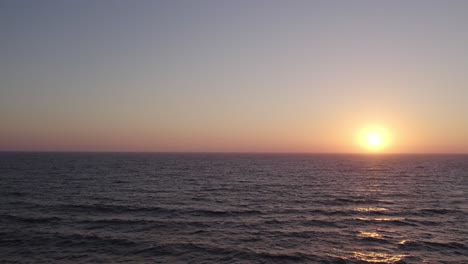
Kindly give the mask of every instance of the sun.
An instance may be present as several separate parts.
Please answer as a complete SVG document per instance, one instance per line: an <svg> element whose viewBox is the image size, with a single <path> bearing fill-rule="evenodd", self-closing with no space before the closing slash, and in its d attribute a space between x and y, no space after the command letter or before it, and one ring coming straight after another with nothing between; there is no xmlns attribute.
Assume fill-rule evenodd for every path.
<svg viewBox="0 0 468 264"><path fill-rule="evenodd" d="M381 127L368 127L361 130L359 134L359 144L362 148L367 150L369 152L382 152L387 149L390 142L390 138L388 130Z"/></svg>
<svg viewBox="0 0 468 264"><path fill-rule="evenodd" d="M371 133L367 135L367 143L369 146L370 147L376 148L382 145L383 141L382 135L377 133Z"/></svg>

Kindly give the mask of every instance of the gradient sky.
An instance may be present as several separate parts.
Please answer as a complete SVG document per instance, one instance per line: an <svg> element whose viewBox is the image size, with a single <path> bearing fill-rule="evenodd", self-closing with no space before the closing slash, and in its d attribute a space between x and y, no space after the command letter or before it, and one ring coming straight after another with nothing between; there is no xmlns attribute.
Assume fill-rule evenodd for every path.
<svg viewBox="0 0 468 264"><path fill-rule="evenodd" d="M44 1L0 0L0 150L107 151L158 151L359 152L364 150L356 146L356 134L365 127L374 126L385 128L392 137L386 152L447 152L468 153L468 1L241 1L103 1Z"/></svg>

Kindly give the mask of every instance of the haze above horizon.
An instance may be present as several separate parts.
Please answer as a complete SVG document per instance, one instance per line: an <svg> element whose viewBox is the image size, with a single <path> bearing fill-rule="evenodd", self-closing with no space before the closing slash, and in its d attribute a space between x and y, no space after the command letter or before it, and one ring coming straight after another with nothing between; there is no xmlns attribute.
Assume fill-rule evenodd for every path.
<svg viewBox="0 0 468 264"><path fill-rule="evenodd" d="M13 1L0 1L0 151L203 152L364 153L468 153L468 31L468 1L460 1L159 1Z"/></svg>

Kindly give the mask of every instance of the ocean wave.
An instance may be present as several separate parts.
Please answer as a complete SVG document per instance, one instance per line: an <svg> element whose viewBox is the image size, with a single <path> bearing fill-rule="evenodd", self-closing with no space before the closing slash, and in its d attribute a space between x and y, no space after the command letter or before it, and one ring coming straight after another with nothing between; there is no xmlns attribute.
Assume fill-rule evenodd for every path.
<svg viewBox="0 0 468 264"><path fill-rule="evenodd" d="M416 224L410 222L407 218L397 217L379 217L375 218L369 217L357 217L359 218L355 218L355 220L366 222L381 223L385 223L397 225L402 225L415 226Z"/></svg>
<svg viewBox="0 0 468 264"><path fill-rule="evenodd" d="M343 198L339 197L341 198L334 198L327 200L323 200L319 202L325 205L341 206L352 205L371 205L379 203L379 201L375 199L364 197L354 198L348 197L350 198ZM383 203L385 202L380 202Z"/></svg>
<svg viewBox="0 0 468 264"><path fill-rule="evenodd" d="M468 246L464 244L457 242L446 242L422 241L418 241L420 240L414 241L411 240L407 241L403 241L398 244L401 248L409 250L409 249L413 250L417 249L418 250L442 250L446 249L463 250L467 253L468 253Z"/></svg>
<svg viewBox="0 0 468 264"><path fill-rule="evenodd" d="M207 209L199 210L192 210L188 209L190 210L181 210L186 213L190 213L191 215L198 216L232 216L251 215L258 215L263 214L263 212L259 210L205 210Z"/></svg>
<svg viewBox="0 0 468 264"><path fill-rule="evenodd" d="M64 220L63 219L63 218L58 217L54 216L53 217L33 216L29 216L9 215L0 215L0 219L4 218L3 219L16 222L22 222L34 224L35 223L47 223Z"/></svg>
<svg viewBox="0 0 468 264"><path fill-rule="evenodd" d="M457 209L453 209L437 208L424 208L426 209L422 209L418 210L418 213L425 215L427 214L434 215L440 215L453 214L466 213L462 211Z"/></svg>
<svg viewBox="0 0 468 264"><path fill-rule="evenodd" d="M56 240L55 244L59 246L70 247L80 245L84 245L89 247L91 243L97 246L104 246L108 245L117 246L122 246L126 247L139 245L138 243L127 239L111 237L109 236L101 236L93 234L78 234L80 233L65 234L53 234L52 238Z"/></svg>
<svg viewBox="0 0 468 264"><path fill-rule="evenodd" d="M185 229L189 231L195 229L197 230L210 228L209 227L213 224L206 222L191 220L180 220L172 219L168 220L148 219L141 219L137 218L129 219L115 219L112 218L108 219L88 219L77 221L77 223L86 225L85 227L89 230L106 228L112 230L125 228L133 232L137 231L141 232L153 230L176 230Z"/></svg>
<svg viewBox="0 0 468 264"><path fill-rule="evenodd" d="M73 205L61 205L55 206L50 209L65 212L98 213L113 213L117 214L134 213L146 213L169 214L183 214L195 216L211 216L218 217L247 215L259 215L264 213L260 210L240 209L231 209L219 210L184 208L179 208L175 207L171 208L167 208L154 206L139 207L122 205L108 204L75 204Z"/></svg>
<svg viewBox="0 0 468 264"><path fill-rule="evenodd" d="M311 261L324 260L326 258L309 253L295 251L267 250L257 250L245 248L231 247L224 247L212 244L188 243L169 243L163 244L153 245L147 248L132 252L132 254L142 254L149 257L153 256L167 255L182 256L186 254L194 255L199 254L212 255L212 262L227 262L246 261L261 262L265 261L284 262Z"/></svg>

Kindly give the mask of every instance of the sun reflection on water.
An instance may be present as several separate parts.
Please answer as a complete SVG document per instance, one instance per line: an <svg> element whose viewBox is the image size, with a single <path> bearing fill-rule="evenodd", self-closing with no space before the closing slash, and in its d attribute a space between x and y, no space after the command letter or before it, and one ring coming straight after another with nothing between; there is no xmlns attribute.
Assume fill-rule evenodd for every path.
<svg viewBox="0 0 468 264"><path fill-rule="evenodd" d="M404 218L400 218L396 217L392 218L385 217L377 218L361 217L358 217L357 220L366 221L397 221L401 221L406 219Z"/></svg>
<svg viewBox="0 0 468 264"><path fill-rule="evenodd" d="M402 245L406 244L407 240L403 240L398 243L398 244Z"/></svg>
<svg viewBox="0 0 468 264"><path fill-rule="evenodd" d="M387 211L388 209L380 207L359 207L361 208L356 208L355 211L362 212L378 212Z"/></svg>
<svg viewBox="0 0 468 264"><path fill-rule="evenodd" d="M379 234L375 232L372 232L360 231L359 237L370 238L380 238L383 237Z"/></svg>
<svg viewBox="0 0 468 264"><path fill-rule="evenodd" d="M394 263L399 261L403 259L403 258L407 256L403 254L392 255L384 253L372 252L351 252L353 253L353 257L361 261L363 261L371 263Z"/></svg>

